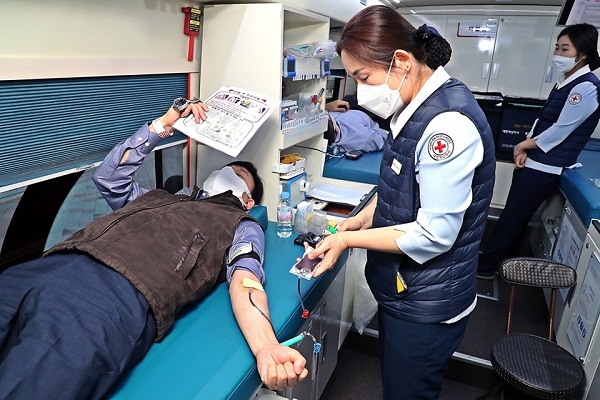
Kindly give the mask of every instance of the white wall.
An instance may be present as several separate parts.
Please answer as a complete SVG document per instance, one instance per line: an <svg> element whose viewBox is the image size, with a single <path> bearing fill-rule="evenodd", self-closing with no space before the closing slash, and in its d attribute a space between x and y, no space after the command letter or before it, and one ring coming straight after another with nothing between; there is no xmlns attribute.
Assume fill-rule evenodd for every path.
<svg viewBox="0 0 600 400"><path fill-rule="evenodd" d="M359 0L271 0L251 0L247 1L217 0L199 0L200 3L220 4L221 3L260 3L269 2L280 3L292 6L319 14L341 22L347 22L352 16L365 7ZM385 2L377 0L366 0L366 6L386 4Z"/></svg>
<svg viewBox="0 0 600 400"><path fill-rule="evenodd" d="M192 63L187 60L189 37L183 34L184 14L180 8L187 6L199 7L203 3L224 3L228 1L138 0L0 0L0 80L9 80L161 73L200 72L199 60L200 40L196 37L195 59ZM358 0L283 0L279 2L311 11L345 22L365 6ZM382 4L379 0L367 0L367 5ZM267 0L257 0L248 2L278 2Z"/></svg>
<svg viewBox="0 0 600 400"><path fill-rule="evenodd" d="M188 36L183 35L184 14L181 7L197 5L199 3L171 0L2 0L0 6L0 80L30 79L81 76L93 76L186 72L199 72L199 61L187 62Z"/></svg>
<svg viewBox="0 0 600 400"><path fill-rule="evenodd" d="M291 5L317 13L342 22L346 22L355 14L365 7L365 5L361 5L360 0L283 0L282 3ZM367 0L366 5L367 6L382 4L382 2L375 0Z"/></svg>
<svg viewBox="0 0 600 400"><path fill-rule="evenodd" d="M185 6L198 6L209 1L155 0L0 0L0 80L36 79L45 78L188 72L196 82L201 67L198 60L200 39L196 38L195 59L192 63L187 60L189 38L183 34L184 13L180 9ZM281 2L321 14L336 20L344 22L364 7L359 0L282 0ZM378 0L368 0L366 5L383 4ZM600 139L600 128L593 136Z"/></svg>

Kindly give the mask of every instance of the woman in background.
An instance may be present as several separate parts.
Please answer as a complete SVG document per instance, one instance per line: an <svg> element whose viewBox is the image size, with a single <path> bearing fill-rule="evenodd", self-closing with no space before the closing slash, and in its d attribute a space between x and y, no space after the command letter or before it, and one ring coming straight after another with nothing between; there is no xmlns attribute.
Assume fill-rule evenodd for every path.
<svg viewBox="0 0 600 400"><path fill-rule="evenodd" d="M486 118L469 89L461 82L450 77L442 66L450 60L451 48L435 29L423 25L417 30L396 11L386 6L370 6L357 13L345 26L336 47L347 73L357 81L358 104L383 118L391 117L391 132L384 146L376 199L355 216L344 220L338 233L326 237L308 257L312 258L324 254L315 276L333 267L340 254L347 248L364 248L369 251L365 272L367 281L378 303L378 323L384 399L438 399L448 362L463 338L469 315L476 306L476 276L479 245L483 234L494 183L495 163L492 133Z"/></svg>
<svg viewBox="0 0 600 400"><path fill-rule="evenodd" d="M598 43L598 30L593 26L585 23L568 26L559 33L552 61L555 69L561 74L556 85L550 93L546 102L526 139L515 146L513 151L515 166L511 185L505 206L496 224L494 231L479 260L478 277L484 279L493 279L500 262L505 259L516 255L529 221L539 207L558 185L562 171L576 163L578 156L596 127L600 118L599 99L600 80L591 72L600 66L600 61L597 49Z"/></svg>

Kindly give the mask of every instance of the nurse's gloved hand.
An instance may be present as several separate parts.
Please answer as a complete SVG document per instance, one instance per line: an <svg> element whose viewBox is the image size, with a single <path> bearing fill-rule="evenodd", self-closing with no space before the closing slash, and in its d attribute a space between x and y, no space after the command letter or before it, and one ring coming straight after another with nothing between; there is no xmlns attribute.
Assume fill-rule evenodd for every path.
<svg viewBox="0 0 600 400"><path fill-rule="evenodd" d="M262 348L256 355L257 364L257 368L262 381L270 390L276 390L280 391L292 387L299 382L305 379L309 371L305 368L306 360L298 351L292 348L274 342Z"/></svg>

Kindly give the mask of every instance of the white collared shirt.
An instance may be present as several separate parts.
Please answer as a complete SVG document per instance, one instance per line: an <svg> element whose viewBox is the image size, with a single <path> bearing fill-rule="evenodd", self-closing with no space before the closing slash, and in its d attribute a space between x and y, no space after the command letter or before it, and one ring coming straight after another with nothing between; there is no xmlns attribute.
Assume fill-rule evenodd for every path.
<svg viewBox="0 0 600 400"><path fill-rule="evenodd" d="M577 102L567 101L562 109L556 122L549 127L534 138L538 147L546 153L550 151L561 143L591 115L599 106L596 87L592 82L586 81L578 84L571 89L568 98L578 98ZM556 175L561 175L563 168L545 164L527 158L525 162L525 167ZM586 65L565 80L562 73L557 82L557 91L569 84L576 79L591 71L588 65ZM536 119L526 138L531 137L539 119Z"/></svg>
<svg viewBox="0 0 600 400"><path fill-rule="evenodd" d="M421 206L417 212L416 221L397 225L395 228L406 233L396 239L396 244L401 251L419 263L423 263L449 250L453 245L462 226L464 214L472 199L472 182L475 168L480 165L483 159L483 145L478 130L469 118L457 112L445 112L434 117L425 130L416 147L415 156L416 179L419 184ZM392 134L396 137L410 117L423 102L436 90L450 78L446 71L441 66L432 75L414 98L403 111L393 117L391 123ZM429 144L436 145L434 136L451 139L452 150L445 154L445 158L437 157Z"/></svg>

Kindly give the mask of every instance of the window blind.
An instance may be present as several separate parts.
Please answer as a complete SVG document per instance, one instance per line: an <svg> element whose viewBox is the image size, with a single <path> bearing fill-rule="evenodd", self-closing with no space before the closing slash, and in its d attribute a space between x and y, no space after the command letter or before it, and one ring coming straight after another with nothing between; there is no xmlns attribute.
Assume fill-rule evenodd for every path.
<svg viewBox="0 0 600 400"><path fill-rule="evenodd" d="M167 74L161 75L127 76L14 81L0 81L0 188L33 179L37 179L101 161L118 142L131 135L144 123L164 114L176 97L187 97L187 74ZM168 143L186 139L183 134L177 132L163 143Z"/></svg>

